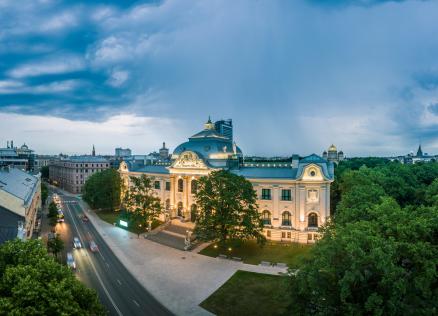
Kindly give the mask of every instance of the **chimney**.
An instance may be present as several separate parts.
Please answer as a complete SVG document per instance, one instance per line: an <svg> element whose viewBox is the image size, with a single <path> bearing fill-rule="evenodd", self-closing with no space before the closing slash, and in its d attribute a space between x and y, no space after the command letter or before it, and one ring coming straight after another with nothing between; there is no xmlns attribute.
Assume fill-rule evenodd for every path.
<svg viewBox="0 0 438 316"><path fill-rule="evenodd" d="M11 148L14 148L13 144L13 140L11 140Z"/></svg>
<svg viewBox="0 0 438 316"><path fill-rule="evenodd" d="M7 148L9 148L9 141L7 141Z"/></svg>

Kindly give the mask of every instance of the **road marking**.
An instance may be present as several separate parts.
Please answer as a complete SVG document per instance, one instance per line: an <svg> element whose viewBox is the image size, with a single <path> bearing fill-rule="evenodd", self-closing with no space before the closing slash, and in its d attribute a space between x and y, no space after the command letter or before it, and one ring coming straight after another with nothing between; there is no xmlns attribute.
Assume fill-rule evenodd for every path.
<svg viewBox="0 0 438 316"><path fill-rule="evenodd" d="M117 278L117 282L120 284L118 285L122 285L121 281L118 279Z"/></svg>
<svg viewBox="0 0 438 316"><path fill-rule="evenodd" d="M139 303L135 300L133 298L132 301L138 306L136 307L140 307Z"/></svg>
<svg viewBox="0 0 438 316"><path fill-rule="evenodd" d="M93 263L91 259L89 261L94 271L96 276L104 291L114 308L119 316L123 316L123 315L115 303L109 292L105 286L102 280ZM74 225L76 229L80 239L81 239L81 234L76 223L74 218L71 213L70 208L68 205L67 208L69 214L72 219Z"/></svg>

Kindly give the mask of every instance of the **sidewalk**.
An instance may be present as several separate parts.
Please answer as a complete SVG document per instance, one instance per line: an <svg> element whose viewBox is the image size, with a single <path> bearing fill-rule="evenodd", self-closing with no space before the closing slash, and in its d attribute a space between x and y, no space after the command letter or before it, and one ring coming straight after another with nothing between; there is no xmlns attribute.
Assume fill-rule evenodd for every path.
<svg viewBox="0 0 438 316"><path fill-rule="evenodd" d="M242 270L261 273L274 274L287 271L283 268L273 267L263 267L204 256L196 253L177 250L142 238L138 239L136 235L122 229L113 226L103 221L85 207L88 216L96 229L102 236L115 254L140 283L153 295L176 315L212 315L207 311L201 308L199 304L208 297L224 283L238 270Z"/></svg>

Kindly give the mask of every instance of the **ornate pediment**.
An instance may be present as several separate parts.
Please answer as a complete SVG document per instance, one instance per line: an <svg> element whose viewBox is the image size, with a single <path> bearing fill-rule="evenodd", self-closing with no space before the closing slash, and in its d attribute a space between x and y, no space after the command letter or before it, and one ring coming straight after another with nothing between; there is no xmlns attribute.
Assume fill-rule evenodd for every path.
<svg viewBox="0 0 438 316"><path fill-rule="evenodd" d="M199 169L205 169L209 168L207 166L202 159L200 159L198 155L194 152L190 151L186 151L182 153L179 156L172 165L171 167L174 168L180 168Z"/></svg>

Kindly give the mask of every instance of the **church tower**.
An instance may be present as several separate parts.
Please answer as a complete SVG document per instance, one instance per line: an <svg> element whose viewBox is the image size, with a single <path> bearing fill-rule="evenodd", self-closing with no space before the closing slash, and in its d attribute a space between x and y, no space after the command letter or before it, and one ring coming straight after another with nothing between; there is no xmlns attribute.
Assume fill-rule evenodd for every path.
<svg viewBox="0 0 438 316"><path fill-rule="evenodd" d="M418 149L417 152L416 156L418 157L422 157L423 156L422 147L421 149L421 144L420 144Z"/></svg>
<svg viewBox="0 0 438 316"><path fill-rule="evenodd" d="M92 154L92 156L95 156L95 147L93 143Z"/></svg>

